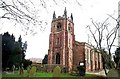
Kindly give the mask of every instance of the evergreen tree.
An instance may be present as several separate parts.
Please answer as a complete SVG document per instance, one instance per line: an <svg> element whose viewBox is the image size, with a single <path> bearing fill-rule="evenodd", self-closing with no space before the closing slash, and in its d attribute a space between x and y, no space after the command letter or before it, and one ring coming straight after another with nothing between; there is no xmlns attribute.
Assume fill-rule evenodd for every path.
<svg viewBox="0 0 120 79"><path fill-rule="evenodd" d="M48 64L48 56L47 53L42 61L42 64Z"/></svg>
<svg viewBox="0 0 120 79"><path fill-rule="evenodd" d="M115 56L114 54L113 58L114 56L114 60L116 64L116 68L119 69L120 69L120 47L118 47L115 52Z"/></svg>
<svg viewBox="0 0 120 79"><path fill-rule="evenodd" d="M23 43L22 41L22 37L20 36L18 40L19 41L15 41L15 38L13 34L11 35L7 32L3 34L2 37L2 66L4 71L7 67L11 69L13 65L19 66L22 64L20 63L25 63L26 62L25 59L25 54L27 47L27 42Z"/></svg>
<svg viewBox="0 0 120 79"><path fill-rule="evenodd" d="M12 36L7 32L3 34L5 35L2 36L2 67L4 68L8 67L11 68L12 67L12 63L13 65L15 60L13 60L14 54L15 56L14 51L14 44L15 40L13 34Z"/></svg>

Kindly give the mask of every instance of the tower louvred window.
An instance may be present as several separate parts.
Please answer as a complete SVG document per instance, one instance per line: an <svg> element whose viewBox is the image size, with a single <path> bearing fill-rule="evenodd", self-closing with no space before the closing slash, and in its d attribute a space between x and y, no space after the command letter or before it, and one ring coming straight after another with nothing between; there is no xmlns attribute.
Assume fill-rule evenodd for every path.
<svg viewBox="0 0 120 79"><path fill-rule="evenodd" d="M61 31L62 29L61 23L58 23L57 26L57 31Z"/></svg>

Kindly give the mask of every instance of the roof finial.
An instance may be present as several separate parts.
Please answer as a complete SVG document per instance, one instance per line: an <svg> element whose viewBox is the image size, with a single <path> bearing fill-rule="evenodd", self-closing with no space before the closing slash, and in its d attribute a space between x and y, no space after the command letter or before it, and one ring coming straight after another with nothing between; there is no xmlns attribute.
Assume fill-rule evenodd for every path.
<svg viewBox="0 0 120 79"><path fill-rule="evenodd" d="M53 14L53 19L57 18L56 17L55 10Z"/></svg>
<svg viewBox="0 0 120 79"><path fill-rule="evenodd" d="M66 18L67 16L67 11L65 6L64 15Z"/></svg>
<svg viewBox="0 0 120 79"><path fill-rule="evenodd" d="M73 16L71 12L71 19L73 22Z"/></svg>

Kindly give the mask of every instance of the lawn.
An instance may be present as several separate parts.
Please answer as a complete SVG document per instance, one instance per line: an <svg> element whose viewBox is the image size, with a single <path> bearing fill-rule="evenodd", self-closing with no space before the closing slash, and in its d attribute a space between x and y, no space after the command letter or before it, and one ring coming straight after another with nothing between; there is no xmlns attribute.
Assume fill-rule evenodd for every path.
<svg viewBox="0 0 120 79"><path fill-rule="evenodd" d="M8 74L2 74L2 77L27 77L28 75L27 71L25 70L24 69L24 74L23 75L19 75L19 72L17 71L15 71L14 75L12 72L8 72ZM35 77L52 77L53 74L49 72L45 72L37 71L35 75ZM75 77L73 76L72 76L67 73L63 73L62 72L61 77Z"/></svg>
<svg viewBox="0 0 120 79"><path fill-rule="evenodd" d="M28 77L28 74L26 70L25 70L23 75L19 75L19 72L17 71L16 70L14 74L11 72L10 72L7 74L2 74L2 77L5 79L4 77L19 77L19 78L22 77ZM52 78L53 73L47 72L45 72L37 71L34 77L45 77L43 78L47 77L51 77ZM61 73L61 76L59 76L63 78L68 77L80 77L78 76L73 76L67 73ZM100 77L100 76L88 74L86 74L85 77ZM14 79L15 79L16 78L14 78Z"/></svg>

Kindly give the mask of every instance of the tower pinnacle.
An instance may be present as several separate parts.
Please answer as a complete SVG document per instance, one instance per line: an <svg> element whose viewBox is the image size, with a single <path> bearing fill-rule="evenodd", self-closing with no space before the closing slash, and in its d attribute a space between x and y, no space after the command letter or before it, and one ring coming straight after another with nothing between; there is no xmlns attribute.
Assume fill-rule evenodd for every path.
<svg viewBox="0 0 120 79"><path fill-rule="evenodd" d="M72 22L73 20L73 16L71 12L71 17L70 15Z"/></svg>
<svg viewBox="0 0 120 79"><path fill-rule="evenodd" d="M65 6L64 15L66 18L67 16L67 11Z"/></svg>
<svg viewBox="0 0 120 79"><path fill-rule="evenodd" d="M53 19L57 18L56 17L55 10L53 14Z"/></svg>

